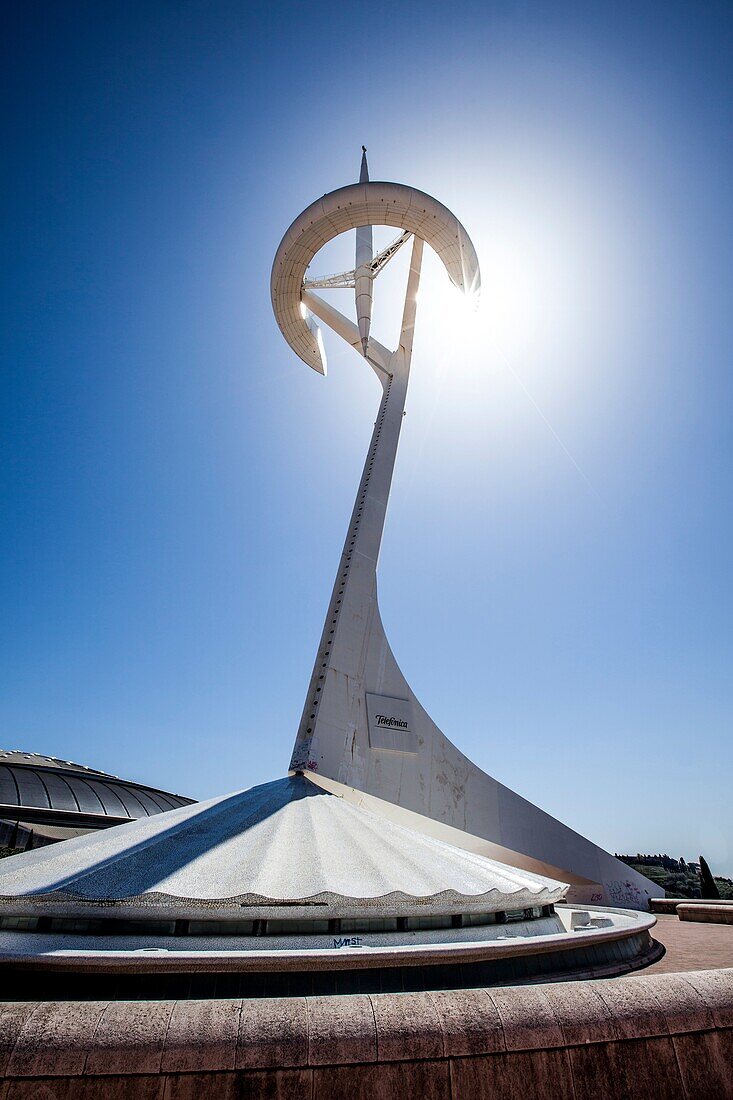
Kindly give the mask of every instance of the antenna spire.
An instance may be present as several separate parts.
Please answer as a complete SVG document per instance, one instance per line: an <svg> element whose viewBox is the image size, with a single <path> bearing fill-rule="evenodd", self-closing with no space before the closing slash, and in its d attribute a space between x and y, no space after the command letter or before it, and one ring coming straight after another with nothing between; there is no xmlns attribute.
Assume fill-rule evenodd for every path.
<svg viewBox="0 0 733 1100"><path fill-rule="evenodd" d="M356 228L355 289L356 308L363 355L367 355L372 309L372 274L370 268L373 257L373 233L371 225ZM359 183L369 182L369 174L366 153L366 146L362 145L362 153Z"/></svg>

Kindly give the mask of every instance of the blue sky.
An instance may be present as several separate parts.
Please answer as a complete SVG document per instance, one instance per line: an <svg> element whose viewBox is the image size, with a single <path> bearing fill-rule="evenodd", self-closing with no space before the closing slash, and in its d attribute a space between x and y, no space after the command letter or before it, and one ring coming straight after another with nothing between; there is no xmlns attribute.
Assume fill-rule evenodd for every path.
<svg viewBox="0 0 733 1100"><path fill-rule="evenodd" d="M28 3L3 7L3 271L0 598L0 743L53 754L200 798L273 778L287 765L378 396L359 359L329 342L329 378L322 380L294 357L274 325L268 296L271 260L285 227L314 197L356 178L361 143L368 145L372 176L416 184L453 208L473 236L482 264L484 292L480 315L467 323L441 310L448 290L429 264L413 364L413 379L381 564L380 604L393 647L414 689L448 736L490 773L609 849L705 855L717 872L733 873L730 806L732 780L731 567L733 441L731 364L731 10L729 5L559 3L304 5L205 2Z"/></svg>

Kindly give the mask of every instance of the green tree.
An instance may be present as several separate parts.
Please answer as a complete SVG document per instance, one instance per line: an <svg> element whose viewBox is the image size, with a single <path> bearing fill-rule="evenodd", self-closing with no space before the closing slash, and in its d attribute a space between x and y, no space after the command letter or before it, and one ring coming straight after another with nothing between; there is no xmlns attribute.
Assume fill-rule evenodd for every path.
<svg viewBox="0 0 733 1100"><path fill-rule="evenodd" d="M706 861L702 855L699 857L700 871L700 884L701 898L708 899L720 899L720 894L717 885Z"/></svg>

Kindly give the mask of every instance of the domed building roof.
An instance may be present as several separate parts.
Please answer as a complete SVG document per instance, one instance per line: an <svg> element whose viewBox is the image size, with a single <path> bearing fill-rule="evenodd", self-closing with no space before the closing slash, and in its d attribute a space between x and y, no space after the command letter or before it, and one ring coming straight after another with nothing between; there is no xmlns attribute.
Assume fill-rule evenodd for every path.
<svg viewBox="0 0 733 1100"><path fill-rule="evenodd" d="M191 804L193 800L115 776L71 761L16 749L0 750L0 818L60 827L101 829L133 819L150 817L184 805Z"/></svg>
<svg viewBox="0 0 733 1100"><path fill-rule="evenodd" d="M45 912L86 913L100 905L127 917L151 916L161 910L183 919L206 914L217 918L288 917L328 919L367 913L371 916L488 912L548 905L561 898L568 888L559 882L507 866L414 831L347 802L299 774L246 790L119 826L5 860L0 866L0 911L29 911L42 903Z"/></svg>
<svg viewBox="0 0 733 1100"><path fill-rule="evenodd" d="M41 767L52 768L56 770L81 772L107 778L120 778L99 770L67 760L19 749L0 749L0 765L7 766L11 765L29 767Z"/></svg>

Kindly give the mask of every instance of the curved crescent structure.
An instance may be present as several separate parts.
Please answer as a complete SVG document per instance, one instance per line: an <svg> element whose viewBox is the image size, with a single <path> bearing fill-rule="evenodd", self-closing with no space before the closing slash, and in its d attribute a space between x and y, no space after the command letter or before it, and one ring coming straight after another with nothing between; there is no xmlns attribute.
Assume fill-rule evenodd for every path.
<svg viewBox="0 0 733 1100"><path fill-rule="evenodd" d="M313 203L295 219L285 234L275 256L271 278L271 291L274 313L283 335L295 353L306 363L322 374L326 373L325 353L317 326L313 324L309 311L301 309L301 296L307 269L316 253L327 243L341 233L365 226L386 225L419 237L435 251L443 262L453 284L464 292L477 294L480 287L479 265L474 246L460 222L444 205L422 191L400 184L384 182L361 182L337 189ZM358 279L361 257L357 255L357 264L353 276Z"/></svg>
<svg viewBox="0 0 733 1100"><path fill-rule="evenodd" d="M413 188L389 183L369 183L365 156L359 183L336 190L309 206L291 225L277 251L272 273L272 298L276 319L289 345L304 362L325 374L323 344L316 317L364 356L382 385L382 398L341 557L290 765L291 771L306 772L319 784L388 818L490 858L571 884L568 900L644 909L662 889L480 770L443 735L412 692L389 646L379 614L376 571L407 391L423 245L428 243L440 256L453 283L469 295L477 293L481 279L475 249L458 219L438 201ZM411 236L412 252L399 344L391 352L370 335L372 289L380 271ZM334 276L308 278L308 267L316 251L338 233L357 229L355 269ZM318 288L350 288L355 293L357 325L313 292ZM393 225L401 235L377 256L372 255L371 225Z"/></svg>

